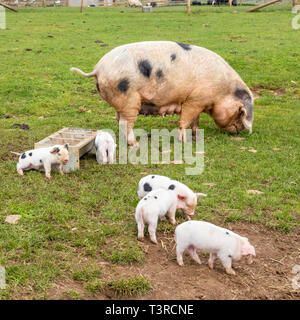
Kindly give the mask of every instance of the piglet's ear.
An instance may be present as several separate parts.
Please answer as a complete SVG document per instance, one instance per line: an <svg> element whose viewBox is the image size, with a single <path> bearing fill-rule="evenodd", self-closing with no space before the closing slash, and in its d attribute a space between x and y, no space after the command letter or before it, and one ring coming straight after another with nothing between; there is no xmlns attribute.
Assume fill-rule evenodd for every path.
<svg viewBox="0 0 300 320"><path fill-rule="evenodd" d="M69 144L68 143L64 145L64 148L68 150L69 148Z"/></svg>
<svg viewBox="0 0 300 320"><path fill-rule="evenodd" d="M54 147L50 152L52 154L58 153L60 150L58 147Z"/></svg>
<svg viewBox="0 0 300 320"><path fill-rule="evenodd" d="M197 199L200 197L206 197L207 195L208 194L200 193L196 193Z"/></svg>

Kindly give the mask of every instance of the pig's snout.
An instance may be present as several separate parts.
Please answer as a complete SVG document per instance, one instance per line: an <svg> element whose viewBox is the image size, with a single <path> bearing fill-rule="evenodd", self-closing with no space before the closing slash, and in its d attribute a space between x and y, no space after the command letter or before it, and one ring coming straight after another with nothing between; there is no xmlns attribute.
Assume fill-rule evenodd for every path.
<svg viewBox="0 0 300 320"><path fill-rule="evenodd" d="M69 161L69 159L64 159L63 162L65 164L67 164Z"/></svg>

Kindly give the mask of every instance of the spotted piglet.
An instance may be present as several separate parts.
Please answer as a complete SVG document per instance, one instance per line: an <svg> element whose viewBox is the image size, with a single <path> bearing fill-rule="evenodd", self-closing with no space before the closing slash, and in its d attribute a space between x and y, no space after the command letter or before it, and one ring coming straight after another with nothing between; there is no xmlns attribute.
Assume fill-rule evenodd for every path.
<svg viewBox="0 0 300 320"><path fill-rule="evenodd" d="M68 144L63 145L56 145L49 147L41 148L27 151L20 155L19 160L17 164L17 172L21 175L23 175L23 170L39 169L44 168L46 177L49 179L51 178L50 174L52 165L56 166L56 167L61 174L63 174L63 165L67 164L69 160Z"/></svg>
<svg viewBox="0 0 300 320"><path fill-rule="evenodd" d="M208 264L212 270L214 266L214 260L218 257L225 268L227 273L233 275L236 273L232 268L232 260L240 260L243 256L247 256L248 265L252 263L252 256L256 256L254 247L249 243L248 239L226 229L207 222L194 220L185 222L176 227L175 234L177 261L180 266L183 266L183 252L187 249L192 258L199 264L202 264L196 250L198 249L210 253Z"/></svg>
<svg viewBox="0 0 300 320"><path fill-rule="evenodd" d="M138 240L142 241L144 238L144 225L148 223L148 229L150 236L151 241L157 245L156 232L157 225L159 217L162 220L164 216L168 216L169 220L171 224L176 224L175 215L177 204L177 196L175 192L171 190L158 189L149 193L144 197L140 200L136 208L135 217L137 223L138 229Z"/></svg>
<svg viewBox="0 0 300 320"><path fill-rule="evenodd" d="M138 188L138 194L139 198L141 198L151 191L159 188L174 190L178 198L177 207L183 210L185 218L190 221L190 216L194 215L195 208L197 204L197 199L200 197L204 197L207 195L203 193L195 193L188 187L184 184L178 181L169 178L164 176L156 175L149 175L144 177L139 181Z"/></svg>
<svg viewBox="0 0 300 320"><path fill-rule="evenodd" d="M102 131L98 131L98 133L95 140L96 156L97 162L100 164L105 164L109 163L110 164L114 163L114 159L116 147L117 146L114 141L113 137L108 132Z"/></svg>

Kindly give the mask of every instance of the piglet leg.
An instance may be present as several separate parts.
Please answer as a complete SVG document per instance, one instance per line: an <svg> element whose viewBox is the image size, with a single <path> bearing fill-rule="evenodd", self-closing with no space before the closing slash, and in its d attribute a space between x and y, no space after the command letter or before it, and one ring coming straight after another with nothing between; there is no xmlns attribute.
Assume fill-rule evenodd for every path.
<svg viewBox="0 0 300 320"><path fill-rule="evenodd" d="M212 269L214 268L214 260L216 259L217 255L215 253L211 253L208 261L209 268Z"/></svg>
<svg viewBox="0 0 300 320"><path fill-rule="evenodd" d="M44 167L45 173L46 178L50 180L51 178L50 171L51 173L51 163L47 161L44 161L43 165L44 163Z"/></svg>
<svg viewBox="0 0 300 320"><path fill-rule="evenodd" d="M149 223L148 229L151 241L155 244L157 244L158 243L156 237L156 232L157 222L153 222Z"/></svg>

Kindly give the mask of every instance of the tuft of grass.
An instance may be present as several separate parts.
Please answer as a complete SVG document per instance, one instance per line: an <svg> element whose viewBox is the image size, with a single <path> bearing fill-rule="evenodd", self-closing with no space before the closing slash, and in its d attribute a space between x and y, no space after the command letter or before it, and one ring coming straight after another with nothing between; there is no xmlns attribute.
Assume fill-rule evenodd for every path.
<svg viewBox="0 0 300 320"><path fill-rule="evenodd" d="M97 292L102 291L105 287L105 282L102 282L104 281L97 279L93 279L95 280L88 281L88 283L83 287L87 290L92 294L95 295Z"/></svg>
<svg viewBox="0 0 300 320"><path fill-rule="evenodd" d="M144 262L144 254L142 250L138 245L131 242L132 243L121 244L111 247L105 251L101 252L101 255L106 259L112 262L113 263L117 263L123 265L135 263L139 263L140 264Z"/></svg>
<svg viewBox="0 0 300 320"><path fill-rule="evenodd" d="M102 271L98 268L97 268L94 267L86 269L86 268L72 272L72 278L77 281L82 281L86 282L92 280L97 279L102 275Z"/></svg>
<svg viewBox="0 0 300 320"><path fill-rule="evenodd" d="M141 276L137 276L139 277L133 277L129 279L120 279L109 281L106 285L111 288L115 292L116 296L120 297L125 296L136 296L145 295L151 292L152 291L152 287L150 282L148 278Z"/></svg>

